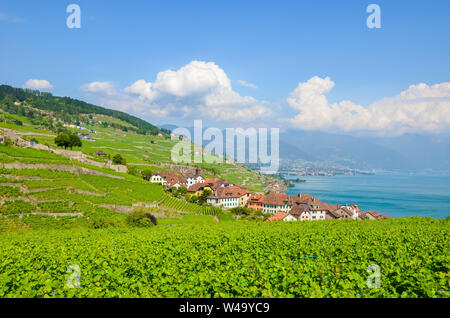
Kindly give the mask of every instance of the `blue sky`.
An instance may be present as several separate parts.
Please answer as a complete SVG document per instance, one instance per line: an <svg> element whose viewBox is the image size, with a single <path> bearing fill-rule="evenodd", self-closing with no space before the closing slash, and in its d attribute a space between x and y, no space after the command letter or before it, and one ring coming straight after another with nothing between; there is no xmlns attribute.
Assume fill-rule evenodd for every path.
<svg viewBox="0 0 450 318"><path fill-rule="evenodd" d="M445 101L432 101L433 105L423 108L430 112L446 111L450 101L448 85L432 86L449 82L450 66L450 1L349 1L249 1L170 1L43 1L1 0L0 5L0 82L22 88L28 79L47 80L52 86L52 94L73 97L130 112L158 124L167 123L186 124L195 116L219 125L244 120L248 113L242 112L238 118L228 114L241 109L261 110L261 118L255 118L253 124L272 123L275 117L278 125L289 125L301 129L336 129L349 132L361 130L380 112L403 104L401 111L413 121L402 121L402 115L394 122L369 126L371 131L387 130L397 133L420 130L425 125L429 131L439 132L449 130L449 121L435 123L435 119L418 118L413 113L411 103L397 96L412 85L425 83L427 87L416 86L413 93L423 99L435 97ZM184 91L164 90L165 84L161 82L155 98L147 87L125 90L138 80L155 83L158 72L181 69L193 61L212 62L227 75L234 94L230 105L210 105L190 86ZM365 109L385 98L391 99L368 114L361 108L349 112L357 114L347 126L336 124L349 116L348 107L341 105L335 113L331 104L348 101ZM381 7L381 29L368 29L366 7L373 2ZM81 29L68 29L66 8L72 2L81 7ZM93 82L108 83L109 94L82 86ZM197 108L202 102L213 108L214 117L203 116L206 107ZM322 114L329 119L310 126L311 117ZM215 88L214 83L200 92L206 94ZM240 85L239 80L254 84L256 88ZM193 69L188 75L187 82L198 73ZM295 92L300 83L309 83ZM324 95L328 104L321 104ZM317 95L308 98L312 90ZM295 94L290 103L286 99ZM169 116L162 113L169 108ZM149 113L146 106L156 111ZM317 81L307 82L316 76ZM128 106L135 102L140 106ZM179 111L186 106L185 113Z"/></svg>

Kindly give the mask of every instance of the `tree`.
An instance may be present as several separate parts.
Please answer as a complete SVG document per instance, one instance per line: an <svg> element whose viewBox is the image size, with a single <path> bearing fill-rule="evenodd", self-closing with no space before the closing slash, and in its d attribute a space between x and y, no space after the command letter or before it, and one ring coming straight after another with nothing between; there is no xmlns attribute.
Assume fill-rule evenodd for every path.
<svg viewBox="0 0 450 318"><path fill-rule="evenodd" d="M70 141L71 143L70 136L66 133L60 133L54 140L55 144L59 147L64 147L66 150L70 145Z"/></svg>
<svg viewBox="0 0 450 318"><path fill-rule="evenodd" d="M71 134L70 136L69 134L70 144L71 145L69 145L71 149L74 147L81 147L82 145L80 138L76 135L75 134Z"/></svg>
<svg viewBox="0 0 450 318"><path fill-rule="evenodd" d="M133 226L142 227L151 227L155 225L157 225L157 219L152 214L148 213L146 209L142 207L136 207L132 212L128 214L126 219L127 223Z"/></svg>
<svg viewBox="0 0 450 318"><path fill-rule="evenodd" d="M113 164L117 164L126 165L126 159L121 156L120 154L117 154L113 157L112 162L113 160Z"/></svg>
<svg viewBox="0 0 450 318"><path fill-rule="evenodd" d="M231 208L230 211L232 214L239 215L245 215L247 216L252 214L253 212L253 210L245 207L233 207L235 208Z"/></svg>
<svg viewBox="0 0 450 318"><path fill-rule="evenodd" d="M152 170L148 169L144 169L146 170L143 170L141 174L142 174L143 179L148 180L146 181L150 180L150 177L151 179L153 172L152 174Z"/></svg>
<svg viewBox="0 0 450 318"><path fill-rule="evenodd" d="M199 197L199 204L202 204L206 202L208 197L212 194L211 190L207 189L205 189Z"/></svg>
<svg viewBox="0 0 450 318"><path fill-rule="evenodd" d="M140 175L139 171L136 166L130 166L126 167L128 168L128 174L133 175L139 177Z"/></svg>
<svg viewBox="0 0 450 318"><path fill-rule="evenodd" d="M77 147L81 147L82 145L80 138L76 135L72 134L68 134L63 132L63 133L58 134L54 141L57 146L60 147L64 147L66 150L68 146L72 149L74 146Z"/></svg>
<svg viewBox="0 0 450 318"><path fill-rule="evenodd" d="M193 195L195 196L192 196L189 200L189 202L194 203L198 203L198 201L199 201L197 196Z"/></svg>
<svg viewBox="0 0 450 318"><path fill-rule="evenodd" d="M12 147L14 144L14 143L10 138L6 138L4 142L4 145L8 147Z"/></svg>

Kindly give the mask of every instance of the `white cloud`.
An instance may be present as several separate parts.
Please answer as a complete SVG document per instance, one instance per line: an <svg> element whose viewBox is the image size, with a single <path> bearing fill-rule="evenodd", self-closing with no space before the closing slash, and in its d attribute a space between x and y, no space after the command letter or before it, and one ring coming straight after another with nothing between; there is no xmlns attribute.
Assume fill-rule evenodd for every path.
<svg viewBox="0 0 450 318"><path fill-rule="evenodd" d="M24 22L24 19L23 19L19 17L0 12L0 21L10 22L15 23L19 23Z"/></svg>
<svg viewBox="0 0 450 318"><path fill-rule="evenodd" d="M158 73L154 82L148 82L142 79L135 82L124 90L124 92L134 95L141 101L145 101L153 105L157 105L162 108L164 105L171 104L175 112L182 112L185 117L190 114L195 115L195 110L202 112L196 114L201 117L208 116L220 120L228 120L237 119L245 121L253 120L256 118L269 116L271 112L267 107L267 103L259 101L250 96L242 96L232 89L231 82L224 71L213 62L193 61L176 71L169 70L163 71Z"/></svg>
<svg viewBox="0 0 450 318"><path fill-rule="evenodd" d="M86 92L91 93L96 93L100 94L109 95L110 96L115 94L116 92L114 86L109 82L103 82L93 81L95 82L88 83L81 86L81 89Z"/></svg>
<svg viewBox="0 0 450 318"><path fill-rule="evenodd" d="M324 94L329 92L334 86L334 82L329 77L321 78L316 76L303 83L300 83L287 100L288 104L294 109L300 111L290 122L299 129L315 130L370 131L387 134L400 134L406 132L438 132L450 129L450 83L442 83L429 86L425 84L412 85L408 89L393 97L383 99L366 107L347 101L330 104Z"/></svg>
<svg viewBox="0 0 450 318"><path fill-rule="evenodd" d="M247 82L244 80L238 80L238 83L242 86L250 88L257 88L257 86L255 84Z"/></svg>
<svg viewBox="0 0 450 318"><path fill-rule="evenodd" d="M26 81L26 82L23 86L23 88L34 89L38 90L42 90L47 89L45 90L50 90L54 88L50 83L49 81L45 80L34 79L30 79Z"/></svg>

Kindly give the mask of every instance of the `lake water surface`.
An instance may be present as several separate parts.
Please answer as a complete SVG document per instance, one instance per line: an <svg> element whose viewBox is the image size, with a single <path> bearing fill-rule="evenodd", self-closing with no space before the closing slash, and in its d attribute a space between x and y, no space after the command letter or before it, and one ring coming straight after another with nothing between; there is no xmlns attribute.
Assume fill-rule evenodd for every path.
<svg viewBox="0 0 450 318"><path fill-rule="evenodd" d="M383 175L329 176L300 176L307 182L295 183L295 187L288 190L287 194L308 193L317 197L324 202L336 204L358 204L362 211L374 210L382 214L386 214L393 217L424 216L438 218L444 218L450 216L450 176L432 176L381 174Z"/></svg>

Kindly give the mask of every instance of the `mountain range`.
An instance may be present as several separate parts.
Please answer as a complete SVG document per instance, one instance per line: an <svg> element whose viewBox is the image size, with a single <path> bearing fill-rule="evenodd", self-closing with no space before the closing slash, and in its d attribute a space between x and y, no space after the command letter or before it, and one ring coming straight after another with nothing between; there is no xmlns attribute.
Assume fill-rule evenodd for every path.
<svg viewBox="0 0 450 318"><path fill-rule="evenodd" d="M335 167L384 171L417 172L437 173L450 171L450 137L445 135L439 136L412 134L405 134L398 136L385 137L373 136L356 136L316 131L306 131L289 129L279 134L279 153L281 161L296 162L300 164L312 163L317 167ZM169 130L173 130L179 126L173 125L163 125L159 127ZM192 134L194 128L188 128Z"/></svg>

